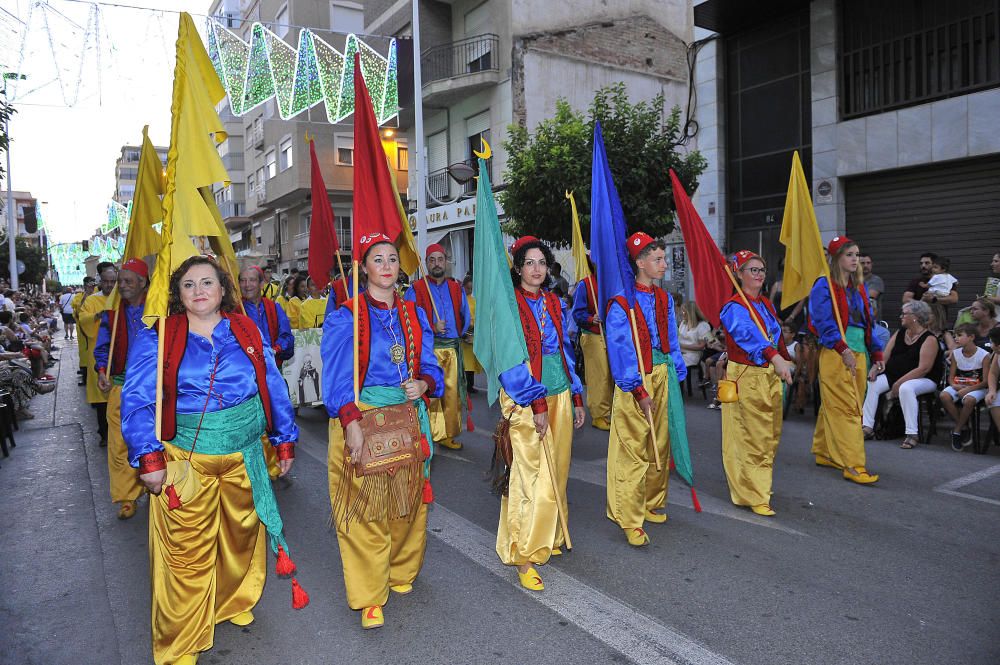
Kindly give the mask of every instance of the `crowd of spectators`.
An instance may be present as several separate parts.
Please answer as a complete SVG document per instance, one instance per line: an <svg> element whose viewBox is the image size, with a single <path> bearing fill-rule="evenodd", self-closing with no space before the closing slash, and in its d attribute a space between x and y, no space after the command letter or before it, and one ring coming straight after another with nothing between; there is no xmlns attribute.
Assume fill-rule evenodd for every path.
<svg viewBox="0 0 1000 665"><path fill-rule="evenodd" d="M34 415L29 408L31 400L37 394L50 392L55 389L55 378L46 371L58 362L51 339L58 328L58 304L50 294L32 293L11 290L7 284L0 279L0 392L10 394L18 419L32 419Z"/></svg>

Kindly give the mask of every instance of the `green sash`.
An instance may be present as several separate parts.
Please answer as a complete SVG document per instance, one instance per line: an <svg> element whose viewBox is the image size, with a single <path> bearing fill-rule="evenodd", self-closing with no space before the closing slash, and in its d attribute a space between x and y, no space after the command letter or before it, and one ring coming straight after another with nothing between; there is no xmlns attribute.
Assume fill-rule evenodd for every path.
<svg viewBox="0 0 1000 665"><path fill-rule="evenodd" d="M201 413L177 414L176 436L171 444L190 451L193 443L197 453L209 455L224 455L238 452L242 454L247 475L250 481L255 510L268 533L271 549L276 553L279 545L289 551L283 535L283 524L271 484L261 438L266 430L266 418L259 394L238 405L214 412L205 412L203 422ZM197 443L193 442L197 431Z"/></svg>
<svg viewBox="0 0 1000 665"><path fill-rule="evenodd" d="M669 354L665 353L659 348L652 348L652 360L654 366L670 363L672 362Z"/></svg>
<svg viewBox="0 0 1000 665"><path fill-rule="evenodd" d="M542 359L542 372L541 381L547 390L546 396L553 396L561 394L570 388L570 383L563 362L561 352L557 352L552 354L543 354Z"/></svg>
<svg viewBox="0 0 1000 665"><path fill-rule="evenodd" d="M686 419L682 392L674 363L668 361L668 426L671 455L674 461L675 468L689 485L693 485L693 473L686 427Z"/></svg>
<svg viewBox="0 0 1000 665"><path fill-rule="evenodd" d="M360 393L360 400L365 404L375 407L383 407L407 402L405 392L401 387L387 386L364 387ZM429 479L430 463L434 453L434 448L426 405L423 399L418 399L413 402L416 408L421 433L426 437L430 450L430 455L424 464L424 477ZM464 377L460 383L464 382Z"/></svg>

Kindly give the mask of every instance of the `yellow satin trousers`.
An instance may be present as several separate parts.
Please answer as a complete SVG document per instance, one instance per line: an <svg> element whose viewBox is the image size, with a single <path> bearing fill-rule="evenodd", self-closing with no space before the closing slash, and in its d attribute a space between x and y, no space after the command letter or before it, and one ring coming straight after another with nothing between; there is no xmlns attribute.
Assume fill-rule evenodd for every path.
<svg viewBox="0 0 1000 665"><path fill-rule="evenodd" d="M352 609L359 610L367 607L384 605L388 598L390 585L413 584L422 567L426 546L427 504L421 503L411 519L352 520L346 524L339 521L335 524L340 553L348 604ZM337 495L343 478L345 459L345 439L339 419L330 419L328 427L329 442L328 455L328 481L332 512L336 519L338 511L332 502ZM361 480L352 474L350 494L355 497L361 490ZM369 408L359 404L362 409Z"/></svg>
<svg viewBox="0 0 1000 665"><path fill-rule="evenodd" d="M250 482L245 470L241 453L222 455L205 455L194 452L191 465L199 474L202 487L193 498L175 510L168 510L168 500L165 492L151 498L149 522L150 571L152 591L152 635L154 662L158 665L170 664L185 654L208 650L213 646L215 625L253 608L260 598L266 578L266 532L255 511ZM185 459L189 452L165 443L167 460Z"/></svg>
<svg viewBox="0 0 1000 665"><path fill-rule="evenodd" d="M457 353L461 350L446 348L436 348L434 352L439 365L443 371L445 383L444 395L440 398L430 400L428 416L430 420L432 439L436 442L457 437L461 431L463 405L459 403L459 391L458 380L464 381L465 377L458 377L458 360Z"/></svg>
<svg viewBox="0 0 1000 665"><path fill-rule="evenodd" d="M867 360L865 354L854 352L857 368L854 378L844 364L840 354L830 348L822 347L819 354L819 378L821 403L813 440L812 451L814 455L830 459L839 467L865 467L866 461L862 423L861 407L867 390Z"/></svg>
<svg viewBox="0 0 1000 665"><path fill-rule="evenodd" d="M558 505L562 505L568 523L568 504L566 494L571 454L573 430L573 405L570 390L546 398L548 409L548 428L543 441L538 438L531 407L520 407L501 389L500 402L503 416L513 413L510 419L510 432L513 454L508 496L502 497L496 545L496 552L505 565L543 564L547 562L554 547L562 547L565 539L558 517ZM542 445L548 446L553 460L556 482L554 486Z"/></svg>
<svg viewBox="0 0 1000 665"><path fill-rule="evenodd" d="M612 392L613 384L610 373L605 337L600 334L592 334L581 332L580 337L581 349L584 357L585 381L587 387L586 396L588 410L592 418L610 418L612 407Z"/></svg>
<svg viewBox="0 0 1000 665"><path fill-rule="evenodd" d="M665 507L668 489L670 445L668 425L668 384L669 372L666 364L656 365L646 379L646 389L651 398L661 470L657 470L649 432L650 427L634 396L615 387L608 452L607 473L607 517L624 529L642 528L646 512Z"/></svg>
<svg viewBox="0 0 1000 665"><path fill-rule="evenodd" d="M108 427L108 438L107 457L110 485L111 502L134 501L142 495L145 489L138 477L138 471L129 464L127 446L122 436L120 412L122 386L113 385L108 397L107 415Z"/></svg>
<svg viewBox="0 0 1000 665"><path fill-rule="evenodd" d="M756 506L770 504L773 464L783 425L783 393L781 380L770 367L747 366L730 361L727 370L728 377L738 377L739 401L722 405L722 453L723 463L733 504L743 506Z"/></svg>

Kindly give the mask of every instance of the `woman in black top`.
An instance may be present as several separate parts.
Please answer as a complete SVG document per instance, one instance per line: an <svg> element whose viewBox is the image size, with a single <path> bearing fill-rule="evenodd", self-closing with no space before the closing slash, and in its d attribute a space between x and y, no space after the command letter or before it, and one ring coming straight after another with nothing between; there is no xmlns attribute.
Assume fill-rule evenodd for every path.
<svg viewBox="0 0 1000 665"><path fill-rule="evenodd" d="M863 431L867 440L873 436L874 421L880 395L888 391L890 399L898 399L904 416L906 437L900 446L905 449L914 448L917 443L919 409L917 399L919 395L934 391L937 387L942 375L942 364L939 341L928 328L932 315L930 307L922 301L913 300L904 304L900 315L902 327L891 338L884 352L885 366L882 374L874 366L869 374L869 386L863 408Z"/></svg>

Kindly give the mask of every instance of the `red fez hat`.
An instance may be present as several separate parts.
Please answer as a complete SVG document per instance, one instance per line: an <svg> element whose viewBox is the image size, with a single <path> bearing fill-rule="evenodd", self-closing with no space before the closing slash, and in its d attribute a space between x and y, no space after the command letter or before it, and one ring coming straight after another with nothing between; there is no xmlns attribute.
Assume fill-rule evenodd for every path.
<svg viewBox="0 0 1000 665"><path fill-rule="evenodd" d="M755 253L749 250L740 250L732 255L729 260L729 265L734 273L739 272L747 262L753 259L759 260L766 265L766 263L762 257Z"/></svg>
<svg viewBox="0 0 1000 665"><path fill-rule="evenodd" d="M656 241L651 236L643 232L637 232L628 238L627 245L631 259L635 260L639 253L649 245Z"/></svg>
<svg viewBox="0 0 1000 665"><path fill-rule="evenodd" d="M850 245L855 243L847 236L835 236L830 242L828 246L828 252L831 257L836 256L839 251L846 245Z"/></svg>
<svg viewBox="0 0 1000 665"><path fill-rule="evenodd" d="M511 255L515 254L520 248L529 243L535 243L540 242L536 236L526 235L516 240L511 247Z"/></svg>
<svg viewBox="0 0 1000 665"><path fill-rule="evenodd" d="M146 279L148 279L148 265L141 259L135 257L124 262L121 267L122 270L128 270L141 276Z"/></svg>
<svg viewBox="0 0 1000 665"><path fill-rule="evenodd" d="M429 257L432 253L439 252L446 255L446 252L443 246L437 243L433 243L428 245L425 252L425 259Z"/></svg>
<svg viewBox="0 0 1000 665"><path fill-rule="evenodd" d="M381 243L392 243L391 239L386 235L380 232L375 232L361 236L358 241L361 257L364 258L370 248L375 245Z"/></svg>

